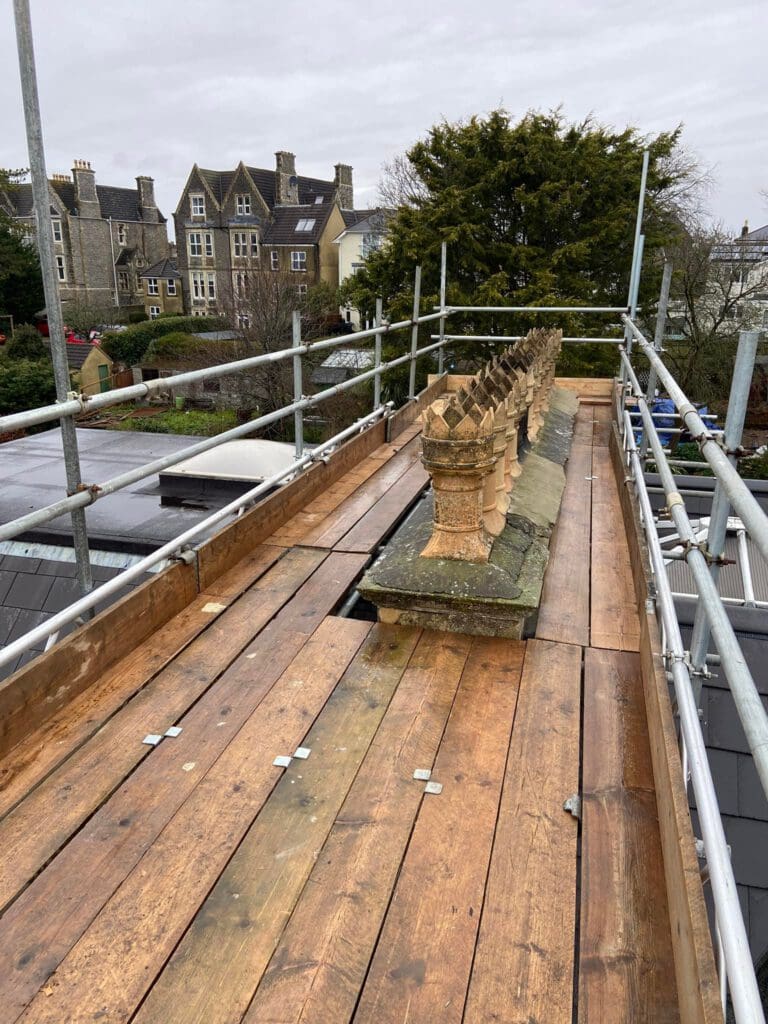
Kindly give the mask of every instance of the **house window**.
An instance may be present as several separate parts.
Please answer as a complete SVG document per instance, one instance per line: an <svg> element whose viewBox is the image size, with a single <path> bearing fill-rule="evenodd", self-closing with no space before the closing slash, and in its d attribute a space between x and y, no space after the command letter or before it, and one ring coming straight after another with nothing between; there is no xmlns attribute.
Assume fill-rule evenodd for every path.
<svg viewBox="0 0 768 1024"><path fill-rule="evenodd" d="M175 279L168 279L166 283L167 287L167 296L174 296L177 294L176 283Z"/></svg>
<svg viewBox="0 0 768 1024"><path fill-rule="evenodd" d="M307 294L308 288L307 284L301 284L297 286L297 293L299 296L303 296Z"/></svg>
<svg viewBox="0 0 768 1024"><path fill-rule="evenodd" d="M190 233L188 237L189 243L189 254L190 258L198 257L202 256L202 233Z"/></svg>
<svg viewBox="0 0 768 1024"><path fill-rule="evenodd" d="M252 258L259 259L259 242L258 233L252 232L250 235L250 253Z"/></svg>
<svg viewBox="0 0 768 1024"><path fill-rule="evenodd" d="M193 301L204 301L205 297L205 277L204 273L192 271L190 275L191 290Z"/></svg>
<svg viewBox="0 0 768 1024"><path fill-rule="evenodd" d="M247 329L250 327L250 316L246 314L238 314L237 319L237 323L240 328Z"/></svg>
<svg viewBox="0 0 768 1024"><path fill-rule="evenodd" d="M316 222L316 218L308 218L298 219L295 230L298 232L305 232L313 230Z"/></svg>
<svg viewBox="0 0 768 1024"><path fill-rule="evenodd" d="M206 257L213 257L213 236L211 232L206 232L204 236L205 246L205 253Z"/></svg>
<svg viewBox="0 0 768 1024"><path fill-rule="evenodd" d="M247 234L243 232L235 232L233 235L233 254L234 258L245 258L247 255Z"/></svg>
<svg viewBox="0 0 768 1024"><path fill-rule="evenodd" d="M118 274L118 287L120 291L127 292L129 289L129 277L128 272L124 271L120 271Z"/></svg>
<svg viewBox="0 0 768 1024"><path fill-rule="evenodd" d="M234 287L236 296L241 297L246 294L247 284L247 275L242 272L236 272L234 276Z"/></svg>
<svg viewBox="0 0 768 1024"><path fill-rule="evenodd" d="M160 316L161 310L160 306L149 306L149 315L150 319L156 319Z"/></svg>
<svg viewBox="0 0 768 1024"><path fill-rule="evenodd" d="M126 245L127 239L126 228L124 224L117 224L117 238L118 244L122 245Z"/></svg>
<svg viewBox="0 0 768 1024"><path fill-rule="evenodd" d="M62 282L66 281L66 270L65 265L64 256L60 255L56 255L56 265L58 280Z"/></svg>
<svg viewBox="0 0 768 1024"><path fill-rule="evenodd" d="M207 286L208 298L213 301L216 297L216 290L215 275L210 273L207 276Z"/></svg>
<svg viewBox="0 0 768 1024"><path fill-rule="evenodd" d="M205 197L201 194L191 194L190 198L191 214L194 219L196 217L205 218Z"/></svg>
<svg viewBox="0 0 768 1024"><path fill-rule="evenodd" d="M291 271L306 271L306 251L291 251Z"/></svg>
<svg viewBox="0 0 768 1024"><path fill-rule="evenodd" d="M147 278L147 290L149 295L159 295L158 278Z"/></svg>
<svg viewBox="0 0 768 1024"><path fill-rule="evenodd" d="M62 242L62 229L60 220L52 220L52 226L53 236L54 242Z"/></svg>
<svg viewBox="0 0 768 1024"><path fill-rule="evenodd" d="M275 271L279 270L279 254L277 250L272 250L270 255L271 263L271 270Z"/></svg>
<svg viewBox="0 0 768 1024"><path fill-rule="evenodd" d="M236 195L236 205L237 215L251 215L251 198L250 194Z"/></svg>

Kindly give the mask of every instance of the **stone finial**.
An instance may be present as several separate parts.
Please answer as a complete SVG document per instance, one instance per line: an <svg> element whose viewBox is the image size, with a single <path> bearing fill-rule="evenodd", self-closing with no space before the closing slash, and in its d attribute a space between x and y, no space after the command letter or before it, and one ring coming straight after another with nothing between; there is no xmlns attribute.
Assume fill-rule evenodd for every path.
<svg viewBox="0 0 768 1024"><path fill-rule="evenodd" d="M422 553L422 557L487 562L490 554L491 540L484 526L483 513L483 480L493 470L493 413L480 408L464 389L449 398L436 401L424 412L422 440L422 461L432 478L434 497L433 535Z"/></svg>

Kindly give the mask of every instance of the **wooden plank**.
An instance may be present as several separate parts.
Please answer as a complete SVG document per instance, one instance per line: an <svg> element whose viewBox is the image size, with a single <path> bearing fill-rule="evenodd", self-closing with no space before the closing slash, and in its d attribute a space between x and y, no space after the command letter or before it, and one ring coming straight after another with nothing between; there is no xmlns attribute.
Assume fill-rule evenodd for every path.
<svg viewBox="0 0 768 1024"><path fill-rule="evenodd" d="M686 1024L722 1024L722 1015L719 1004L717 979L709 929L686 792L682 780L682 772L655 612L645 610L650 570L636 499L628 487L619 487L639 607L643 609L640 619L641 632L640 653L648 733L653 769L671 929L674 936L673 953L681 1020ZM615 430L611 437L611 453L616 478L622 480L625 471Z"/></svg>
<svg viewBox="0 0 768 1024"><path fill-rule="evenodd" d="M350 1020L421 800L424 785L411 777L415 768L431 768L471 644L466 637L425 632L394 696L378 732L289 921L243 1023L282 1021L310 1024L339 1024Z"/></svg>
<svg viewBox="0 0 768 1024"><path fill-rule="evenodd" d="M607 447L594 447L593 452L592 511L591 545L592 549L591 578L591 645L595 647L639 651L639 623L636 609L631 566L618 492Z"/></svg>
<svg viewBox="0 0 768 1024"><path fill-rule="evenodd" d="M606 447L609 443L611 427L613 420L613 410L611 405L593 406L594 414L594 426L593 445Z"/></svg>
<svg viewBox="0 0 768 1024"><path fill-rule="evenodd" d="M98 730L144 686L148 683L196 637L212 624L238 593L270 568L281 554L280 548L262 546L238 569L232 571L227 582L217 587L215 594L202 594L108 671L72 702L61 709L32 734L14 748L0 765L0 818L4 817L15 805Z"/></svg>
<svg viewBox="0 0 768 1024"><path fill-rule="evenodd" d="M396 483L356 524L335 546L335 550L355 552L373 552L392 531L429 484L429 474L420 463L416 463L402 475Z"/></svg>
<svg viewBox="0 0 768 1024"><path fill-rule="evenodd" d="M219 1024L240 1021L335 818L418 640L420 631L377 625L361 648L303 743L313 751L307 761L293 761L200 911L134 1019L135 1024L195 1024ZM144 963L144 984L148 984L156 970L155 963ZM152 957L163 956L155 933L150 951ZM130 967L142 977L142 963Z"/></svg>
<svg viewBox="0 0 768 1024"><path fill-rule="evenodd" d="M310 501L339 479L384 442L386 429L385 422L378 422L345 444L325 463L321 462L311 467L285 486L279 489L202 545L198 552L199 589L206 592L215 580L251 552L256 545L264 541Z"/></svg>
<svg viewBox="0 0 768 1024"><path fill-rule="evenodd" d="M140 742L147 732L161 733L177 722L314 572L320 560L317 553L297 552L285 557L251 592L247 593L138 695L0 822L0 845L7 857L0 881L0 911L4 908L104 801L130 772L147 759L152 748Z"/></svg>
<svg viewBox="0 0 768 1024"><path fill-rule="evenodd" d="M98 1019L126 1022L198 906L203 901L284 771L271 763L276 752L292 752L301 741L370 629L372 624L346 619L327 620L205 776L137 865L23 1015L28 1022L82 1024ZM183 752L175 756L177 774L181 771Z"/></svg>
<svg viewBox="0 0 768 1024"><path fill-rule="evenodd" d="M556 529L550 545L550 555L545 574L536 629L537 638L585 646L589 644L590 614L590 545L591 523L591 488L592 456L590 447L574 443L566 467L566 483Z"/></svg>
<svg viewBox="0 0 768 1024"><path fill-rule="evenodd" d="M297 594L180 722L184 732L171 743L160 744L11 906L0 921L0 1022L5 1023L4 1013L19 1012L63 958L199 782L268 693L359 572L366 559L359 555L331 554ZM295 551L285 557L323 557L319 552ZM334 644L332 628L324 630L325 643ZM317 658L321 644L315 644L307 658ZM295 675L293 686L301 686L301 675ZM147 727L134 739L139 744Z"/></svg>
<svg viewBox="0 0 768 1024"><path fill-rule="evenodd" d="M594 649L585 651L581 874L581 913L579 935L579 1024L625 1024L650 1021L660 1024L676 1024L680 1021L663 865L638 654Z"/></svg>
<svg viewBox="0 0 768 1024"><path fill-rule="evenodd" d="M134 590L30 663L0 683L0 758L89 686L92 682L185 607L197 594L194 567L177 563Z"/></svg>
<svg viewBox="0 0 768 1024"><path fill-rule="evenodd" d="M247 589L269 569L282 554L282 550L277 546L266 543L259 545L229 570L210 583L204 594L219 601L236 598Z"/></svg>
<svg viewBox="0 0 768 1024"><path fill-rule="evenodd" d="M317 526L308 532L301 540L302 545L325 548L333 548L358 521L367 512L398 482L405 472L413 466L420 456L420 449L418 442L414 440L383 466L368 481L358 488Z"/></svg>
<svg viewBox="0 0 768 1024"><path fill-rule="evenodd" d="M433 770L433 778L445 785L439 797L424 799L354 1018L359 1024L416 1021L461 1024L474 951L516 703L525 645L511 641L475 638Z"/></svg>
<svg viewBox="0 0 768 1024"><path fill-rule="evenodd" d="M591 446L593 442L593 407L580 403L574 423L573 445L583 444Z"/></svg>
<svg viewBox="0 0 768 1024"><path fill-rule="evenodd" d="M582 398L605 398L610 399L613 391L613 380L609 378L586 378L556 377L555 386L567 388L574 391Z"/></svg>
<svg viewBox="0 0 768 1024"><path fill-rule="evenodd" d="M507 1021L545 1021L549 1024L572 1024L578 821L563 809L563 800L578 792L581 665L581 648L534 640L528 641L506 774L464 1021L468 1024Z"/></svg>

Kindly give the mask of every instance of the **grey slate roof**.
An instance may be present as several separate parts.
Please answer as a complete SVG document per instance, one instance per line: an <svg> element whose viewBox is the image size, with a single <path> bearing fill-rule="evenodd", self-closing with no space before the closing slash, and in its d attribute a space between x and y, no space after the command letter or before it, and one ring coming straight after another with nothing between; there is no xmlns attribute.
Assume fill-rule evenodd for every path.
<svg viewBox="0 0 768 1024"><path fill-rule="evenodd" d="M298 175L299 204L315 204L316 196L322 196L329 204L335 195L335 182ZM219 204L222 203L236 175L236 170L222 171L198 168L200 174L204 179ZM274 209L276 201L275 188L275 171L261 168L245 167L270 210ZM324 204L317 204L317 208L321 208Z"/></svg>
<svg viewBox="0 0 768 1024"><path fill-rule="evenodd" d="M96 184L96 190L101 209L103 219L111 217L118 222L141 222L138 189L100 185ZM33 204L31 183L17 185L10 193L10 198L19 217L28 217L32 215ZM70 214L78 214L74 182L52 180L48 184L56 193ZM164 223L166 218L159 212L159 222Z"/></svg>
<svg viewBox="0 0 768 1024"><path fill-rule="evenodd" d="M371 209L349 210L343 210L342 214L345 224L347 230L355 228L365 222L373 215L377 213L385 213L390 216L390 211L382 211L375 208Z"/></svg>
<svg viewBox="0 0 768 1024"><path fill-rule="evenodd" d="M74 341L72 342L66 341L66 348L67 362L70 370L79 370L83 365L94 346L88 341L82 342ZM44 339L44 344L49 345L48 339Z"/></svg>
<svg viewBox="0 0 768 1024"><path fill-rule="evenodd" d="M319 239L333 207L330 203L314 204L274 208L271 218L264 231L263 240L264 244L298 245L316 244ZM296 226L301 219L315 221L310 231L297 231Z"/></svg>
<svg viewBox="0 0 768 1024"><path fill-rule="evenodd" d="M176 260L171 258L165 258L147 269L139 275L142 278L169 279L180 279L182 275L178 272Z"/></svg>

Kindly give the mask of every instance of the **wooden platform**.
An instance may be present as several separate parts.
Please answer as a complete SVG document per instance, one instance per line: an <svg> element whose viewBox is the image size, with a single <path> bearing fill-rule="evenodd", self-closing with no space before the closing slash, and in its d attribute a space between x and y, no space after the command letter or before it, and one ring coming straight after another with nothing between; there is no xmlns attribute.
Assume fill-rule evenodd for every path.
<svg viewBox="0 0 768 1024"><path fill-rule="evenodd" d="M607 408L598 403L581 409L563 514L547 578L537 637L526 643L428 632L338 617L336 611L375 550L425 487L414 427L377 449L275 531L189 606L12 750L0 764L0 1022L134 1022L145 1024L298 1024L479 1022L672 1022L680 1019L640 672L637 623L606 441ZM183 732L152 747L141 741L173 725ZM283 769L272 762L302 746L311 752ZM414 771L427 769L443 791L429 794ZM565 800L582 792L581 819L563 808Z"/></svg>

